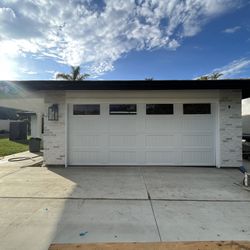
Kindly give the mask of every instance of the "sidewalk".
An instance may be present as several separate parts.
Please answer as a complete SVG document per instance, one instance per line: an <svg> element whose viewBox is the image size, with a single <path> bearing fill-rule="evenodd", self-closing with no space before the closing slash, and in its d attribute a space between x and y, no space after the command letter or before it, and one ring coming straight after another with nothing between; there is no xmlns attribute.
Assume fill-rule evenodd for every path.
<svg viewBox="0 0 250 250"><path fill-rule="evenodd" d="M0 167L25 167L32 166L40 164L42 164L43 160L43 154L41 153L32 153L28 151L10 155L4 157L0 157Z"/></svg>

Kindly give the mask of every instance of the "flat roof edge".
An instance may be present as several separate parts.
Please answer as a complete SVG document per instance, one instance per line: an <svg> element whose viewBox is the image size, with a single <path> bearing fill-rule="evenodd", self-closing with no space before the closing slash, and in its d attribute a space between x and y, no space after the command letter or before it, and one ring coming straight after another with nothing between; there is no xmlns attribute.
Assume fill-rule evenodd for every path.
<svg viewBox="0 0 250 250"><path fill-rule="evenodd" d="M32 91L45 91L68 90L132 90L189 90L230 89L241 89L244 98L250 97L250 79L235 80L230 80L98 80L70 81L46 80L41 81L36 80L32 81L0 81L0 86L11 86L19 88L23 88Z"/></svg>

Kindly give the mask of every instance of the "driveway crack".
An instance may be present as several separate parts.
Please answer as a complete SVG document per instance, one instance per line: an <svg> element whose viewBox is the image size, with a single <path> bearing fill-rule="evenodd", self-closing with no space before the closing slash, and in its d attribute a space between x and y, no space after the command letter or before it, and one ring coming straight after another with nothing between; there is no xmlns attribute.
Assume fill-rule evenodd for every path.
<svg viewBox="0 0 250 250"><path fill-rule="evenodd" d="M141 169L142 168L139 168L140 170L141 175L145 186L148 198L151 208L155 223L157 230L157 231L159 238L160 242L162 242L162 239L158 223L156 217L152 201L150 193L147 186L145 178Z"/></svg>

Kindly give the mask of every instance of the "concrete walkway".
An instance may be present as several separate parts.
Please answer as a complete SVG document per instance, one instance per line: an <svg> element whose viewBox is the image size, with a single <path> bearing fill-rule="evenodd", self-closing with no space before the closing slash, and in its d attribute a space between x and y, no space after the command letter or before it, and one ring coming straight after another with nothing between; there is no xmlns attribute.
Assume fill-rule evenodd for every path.
<svg viewBox="0 0 250 250"><path fill-rule="evenodd" d="M25 167L37 165L42 163L43 162L43 158L42 153L37 153L37 154L29 152L30 151L26 151L24 152L18 153L10 155L4 157L0 157L0 168L3 167Z"/></svg>
<svg viewBox="0 0 250 250"><path fill-rule="evenodd" d="M12 167L0 167L0 211L4 216L0 216L0 249L47 249L50 243L113 242L127 242L188 241L211 240L250 240L250 192L241 186L243 175L235 169L195 168L171 167L108 167L62 168L24 167L11 172ZM10 171L7 175L6 169Z"/></svg>

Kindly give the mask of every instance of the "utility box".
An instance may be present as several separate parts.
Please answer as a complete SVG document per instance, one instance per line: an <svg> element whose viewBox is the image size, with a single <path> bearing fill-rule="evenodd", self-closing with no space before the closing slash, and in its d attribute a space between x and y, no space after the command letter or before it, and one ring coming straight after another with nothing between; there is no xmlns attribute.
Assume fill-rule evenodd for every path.
<svg viewBox="0 0 250 250"><path fill-rule="evenodd" d="M23 140L27 140L27 122L23 121L19 121L21 122L10 122L9 137L10 140L14 141Z"/></svg>
<svg viewBox="0 0 250 250"><path fill-rule="evenodd" d="M41 140L40 138L31 138L29 141L29 150L31 153L35 153L40 152L40 148Z"/></svg>

